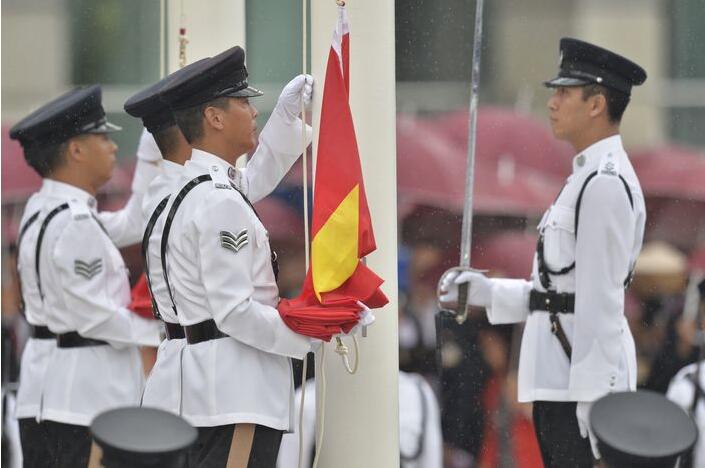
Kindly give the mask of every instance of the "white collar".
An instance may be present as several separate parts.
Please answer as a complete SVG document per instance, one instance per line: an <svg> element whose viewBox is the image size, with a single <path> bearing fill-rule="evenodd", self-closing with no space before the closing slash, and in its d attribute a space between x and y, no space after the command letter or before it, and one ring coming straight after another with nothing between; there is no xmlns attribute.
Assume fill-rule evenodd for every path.
<svg viewBox="0 0 705 468"><path fill-rule="evenodd" d="M602 156L610 151L615 152L624 152L621 136L617 134L598 141L582 151L573 158L573 174L588 170L596 170L600 163Z"/></svg>
<svg viewBox="0 0 705 468"><path fill-rule="evenodd" d="M46 195L66 200L75 200L84 203L93 211L95 211L97 206L97 200L91 194L80 188L66 183L50 179L44 179L42 189Z"/></svg>

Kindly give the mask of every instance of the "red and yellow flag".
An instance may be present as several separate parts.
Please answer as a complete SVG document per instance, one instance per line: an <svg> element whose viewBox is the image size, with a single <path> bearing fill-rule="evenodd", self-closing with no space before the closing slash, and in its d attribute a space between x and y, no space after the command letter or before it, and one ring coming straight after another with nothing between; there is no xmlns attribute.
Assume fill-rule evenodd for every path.
<svg viewBox="0 0 705 468"><path fill-rule="evenodd" d="M286 311L282 316L287 320L286 314L299 307L311 307L332 313L350 309L355 311L351 327L356 323L358 307L355 301L361 301L371 308L380 307L389 302L379 288L383 281L360 260L376 249L371 219L366 198L353 120L348 100L349 86L349 31L346 8L339 7L338 18L328 58L323 95L316 166L313 209L311 255L311 264L301 296L295 301L282 301ZM343 331L347 331L347 325L342 325Z"/></svg>

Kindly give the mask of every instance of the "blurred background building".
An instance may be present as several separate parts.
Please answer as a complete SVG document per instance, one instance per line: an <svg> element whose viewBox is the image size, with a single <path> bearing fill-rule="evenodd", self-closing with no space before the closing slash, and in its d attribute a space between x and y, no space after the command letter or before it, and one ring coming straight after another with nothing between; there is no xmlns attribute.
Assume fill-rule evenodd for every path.
<svg viewBox="0 0 705 468"><path fill-rule="evenodd" d="M481 82L473 259L477 267L490 269L493 276L528 277L535 241L535 225L571 170L571 149L553 139L546 123L547 90L540 83L557 69L559 38L572 35L622 53L646 68L649 78L644 86L635 89L621 131L647 197L648 218L645 249L626 303L640 358L640 385L664 392L674 372L697 357L698 336L693 318L683 314L684 296L689 277L705 269L705 28L705 6L701 0L504 0L487 2ZM141 124L121 109L128 96L161 77L164 53L173 54L178 46L176 34L162 32L163 5L185 25L194 42L218 39L220 28L236 28L245 42L251 82L267 93L257 103L261 129L283 85L301 70L301 4L276 0L179 0L2 0L2 310L3 314L3 381L13 380L25 332L18 311L13 245L25 198L39 186L39 179L25 166L20 148L6 135L12 124L39 105L76 85L102 83L106 110L126 130L114 135L119 146L120 168L100 199L103 209L120 207L127 191ZM441 394L435 358L435 285L442 271L457 263L463 190L474 0L400 0L396 1L397 158L399 205L400 366L425 375ZM454 417L443 419L447 467L490 466L540 466L527 408L515 403L514 370L520 332L510 327L489 328L481 310L466 325L450 331L445 375L444 411ZM301 168L297 166L273 195L259 206L281 259L280 288L284 296L296 295L304 273ZM205 8L224 12L220 25L204 24L197 13ZM134 278L142 271L136 248L124 250ZM187 48L188 61L200 58L198 46ZM356 31L364 32L362 25L352 23L353 39ZM499 456L511 452L510 461Z"/></svg>

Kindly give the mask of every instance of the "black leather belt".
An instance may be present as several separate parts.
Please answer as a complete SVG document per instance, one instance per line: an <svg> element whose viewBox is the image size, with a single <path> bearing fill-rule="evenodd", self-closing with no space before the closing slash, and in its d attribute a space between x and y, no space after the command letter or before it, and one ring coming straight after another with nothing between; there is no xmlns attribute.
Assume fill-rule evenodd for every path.
<svg viewBox="0 0 705 468"><path fill-rule="evenodd" d="M575 298L575 294L570 293L542 292L535 290L531 290L529 298L529 311L544 311L554 313L574 313Z"/></svg>
<svg viewBox="0 0 705 468"><path fill-rule="evenodd" d="M76 332L65 333L56 335L57 345L60 348L72 348L83 347L100 346L109 345L105 341L87 338L83 337Z"/></svg>
<svg viewBox="0 0 705 468"><path fill-rule="evenodd" d="M181 339L185 338L184 330L182 326L176 323L164 322L165 327L166 337L168 340L177 339Z"/></svg>
<svg viewBox="0 0 705 468"><path fill-rule="evenodd" d="M206 341L227 337L228 335L222 332L218 329L214 320L210 319L193 325L183 326L186 338L188 344L195 344Z"/></svg>
<svg viewBox="0 0 705 468"><path fill-rule="evenodd" d="M50 331L48 327L44 326L34 325L30 325L31 329L31 337L37 339L55 339L56 335Z"/></svg>

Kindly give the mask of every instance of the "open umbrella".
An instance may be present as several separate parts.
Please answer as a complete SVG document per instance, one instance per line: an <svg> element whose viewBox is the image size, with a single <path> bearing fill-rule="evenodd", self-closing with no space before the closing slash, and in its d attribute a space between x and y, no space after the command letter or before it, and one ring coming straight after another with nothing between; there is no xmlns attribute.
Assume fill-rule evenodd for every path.
<svg viewBox="0 0 705 468"><path fill-rule="evenodd" d="M497 164L503 155L511 157L521 169L532 168L543 174L562 179L571 174L573 150L567 143L556 140L546 123L531 116L500 107L485 106L479 109L477 127L477 143L476 152L477 160ZM433 122L440 132L447 137L465 153L467 146L468 119L466 110L439 115Z"/></svg>
<svg viewBox="0 0 705 468"><path fill-rule="evenodd" d="M533 257L536 249L537 234L519 231L504 231L483 238L474 243L472 257L475 268L489 270L491 275L512 278L530 278Z"/></svg>
<svg viewBox="0 0 705 468"><path fill-rule="evenodd" d="M653 148L630 151L630 157L646 197L661 197L701 202L705 201L705 154L696 150L680 146L664 146Z"/></svg>
<svg viewBox="0 0 705 468"><path fill-rule="evenodd" d="M465 183L464 175L466 155L462 145L452 139L437 121L408 116L399 116L397 122L397 168L398 198L402 206L421 204L439 207L458 212L463 210ZM492 137L478 126L478 156L475 169L475 214L484 214L524 216L540 214L553 201L562 184L561 179L528 166L516 164L518 160L513 154L502 153L491 156L481 150L483 142Z"/></svg>

